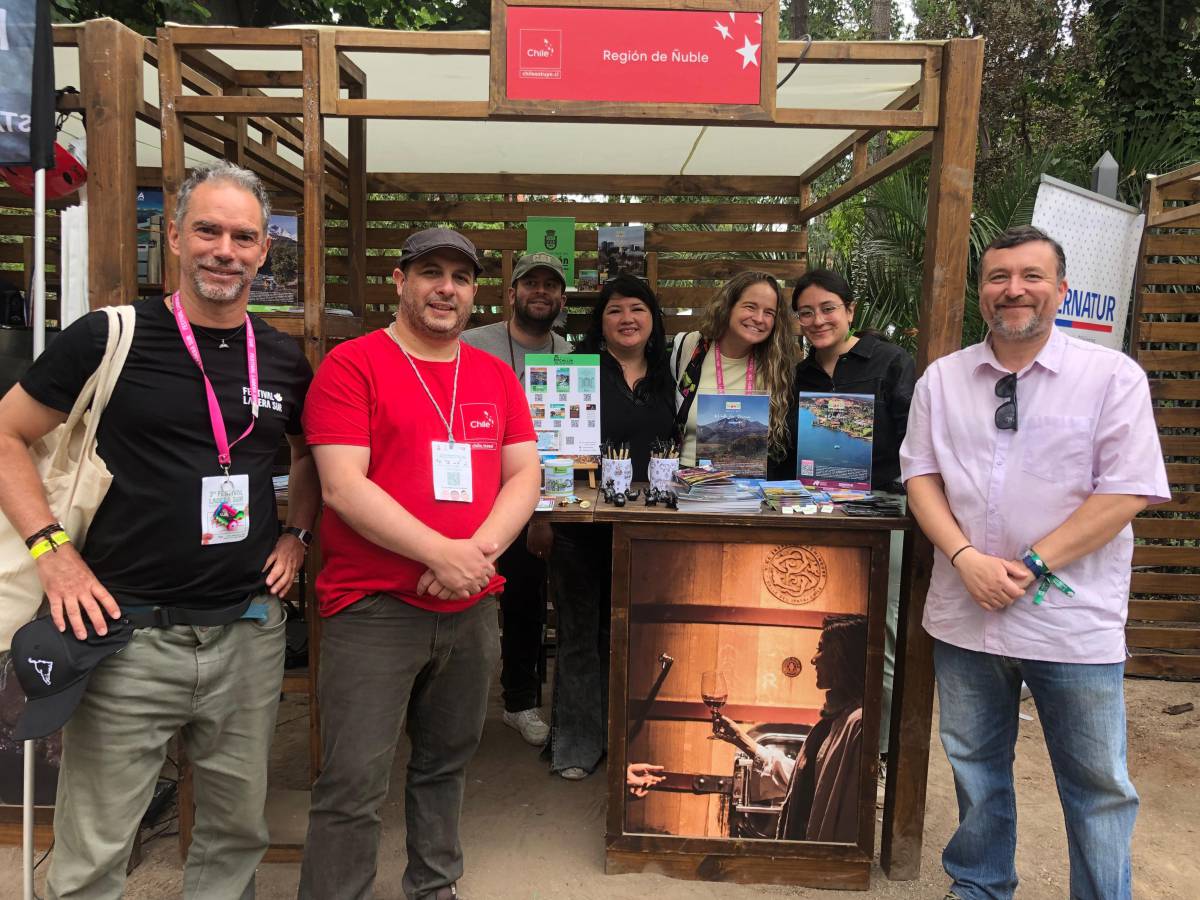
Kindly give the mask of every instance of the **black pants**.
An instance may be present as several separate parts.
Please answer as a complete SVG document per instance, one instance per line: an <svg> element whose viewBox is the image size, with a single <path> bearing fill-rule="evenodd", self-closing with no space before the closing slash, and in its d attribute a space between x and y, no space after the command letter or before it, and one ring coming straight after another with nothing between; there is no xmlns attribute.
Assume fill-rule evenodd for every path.
<svg viewBox="0 0 1200 900"><path fill-rule="evenodd" d="M502 666L501 679L503 700L506 712L517 712L537 706L539 680L538 667L546 609L545 590L546 563L526 550L526 533L524 529L497 562L498 571L507 580L500 601L503 625L501 644Z"/></svg>

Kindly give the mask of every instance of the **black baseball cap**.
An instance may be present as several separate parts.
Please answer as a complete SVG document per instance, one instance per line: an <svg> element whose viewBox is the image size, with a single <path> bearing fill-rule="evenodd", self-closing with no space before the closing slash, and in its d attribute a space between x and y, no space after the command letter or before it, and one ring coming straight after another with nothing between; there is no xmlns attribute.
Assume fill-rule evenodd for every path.
<svg viewBox="0 0 1200 900"><path fill-rule="evenodd" d="M403 268L414 259L436 250L445 249L456 251L469 258L474 267L476 277L484 271L478 260L478 253L473 243L459 232L449 228L431 228L414 233L404 242L397 266Z"/></svg>
<svg viewBox="0 0 1200 900"><path fill-rule="evenodd" d="M70 628L60 633L50 616L38 618L21 627L13 636L11 650L14 667L19 682L26 695L26 704L12 736L17 740L28 740L46 736L61 728L70 717L84 693L93 670L105 658L122 650L133 636L133 626L127 619L109 620L107 635L97 635L87 615L82 618L88 630L87 639L79 640Z"/></svg>

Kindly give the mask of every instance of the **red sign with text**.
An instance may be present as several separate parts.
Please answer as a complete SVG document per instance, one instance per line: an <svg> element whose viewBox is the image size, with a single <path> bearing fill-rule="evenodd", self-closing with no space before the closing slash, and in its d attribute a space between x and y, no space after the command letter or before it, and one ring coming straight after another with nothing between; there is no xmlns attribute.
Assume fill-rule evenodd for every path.
<svg viewBox="0 0 1200 900"><path fill-rule="evenodd" d="M507 12L507 99L657 103L755 104L761 102L761 72L762 16L754 13L509 6Z"/></svg>

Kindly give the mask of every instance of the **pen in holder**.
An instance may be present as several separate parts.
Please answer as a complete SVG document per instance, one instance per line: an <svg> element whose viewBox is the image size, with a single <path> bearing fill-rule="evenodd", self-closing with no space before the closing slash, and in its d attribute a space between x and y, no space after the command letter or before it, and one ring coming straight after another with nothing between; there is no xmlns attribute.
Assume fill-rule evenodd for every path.
<svg viewBox="0 0 1200 900"><path fill-rule="evenodd" d="M628 458L602 458L601 463L601 484L607 486L611 480L613 489L618 492L622 493L628 490L632 484L633 470L632 460Z"/></svg>
<svg viewBox="0 0 1200 900"><path fill-rule="evenodd" d="M651 456L649 460L648 473L649 484L652 489L663 491L671 490L674 476L679 468L679 457L663 458Z"/></svg>

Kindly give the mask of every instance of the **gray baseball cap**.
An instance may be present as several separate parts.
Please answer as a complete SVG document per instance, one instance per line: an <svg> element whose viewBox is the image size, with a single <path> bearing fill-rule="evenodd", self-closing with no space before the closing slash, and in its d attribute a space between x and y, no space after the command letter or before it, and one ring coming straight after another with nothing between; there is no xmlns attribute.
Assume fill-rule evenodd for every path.
<svg viewBox="0 0 1200 900"><path fill-rule="evenodd" d="M565 287L566 281L563 265L560 259L553 254L544 252L525 253L514 267L512 278L512 285L535 268L546 268L552 270L559 278Z"/></svg>
<svg viewBox="0 0 1200 900"><path fill-rule="evenodd" d="M430 228L412 234L404 243L397 265L402 268L414 259L436 250L447 249L459 252L470 259L478 276L483 270L478 260L478 253L473 243L459 232L449 228Z"/></svg>

